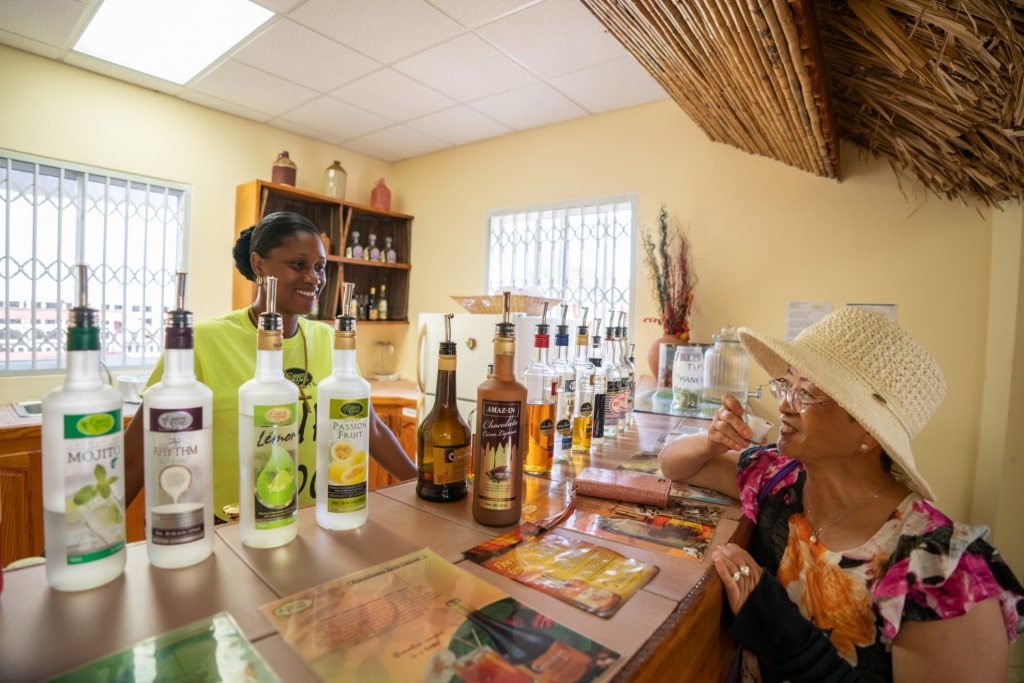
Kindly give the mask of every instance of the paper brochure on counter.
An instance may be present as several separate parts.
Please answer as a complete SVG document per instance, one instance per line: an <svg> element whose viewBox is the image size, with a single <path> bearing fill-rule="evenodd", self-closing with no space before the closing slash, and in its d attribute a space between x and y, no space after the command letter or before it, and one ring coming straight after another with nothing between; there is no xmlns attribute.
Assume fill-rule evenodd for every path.
<svg viewBox="0 0 1024 683"><path fill-rule="evenodd" d="M425 548L262 606L261 610L283 637L324 682L359 681L444 683L502 681L513 683L581 683L593 680L619 658L619 654L532 610L485 581L451 563Z"/></svg>

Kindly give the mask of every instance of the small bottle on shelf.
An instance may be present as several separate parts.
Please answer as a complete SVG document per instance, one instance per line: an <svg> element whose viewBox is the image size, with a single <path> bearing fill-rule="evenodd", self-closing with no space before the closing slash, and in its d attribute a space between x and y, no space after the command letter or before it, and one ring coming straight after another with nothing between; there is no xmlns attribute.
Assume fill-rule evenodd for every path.
<svg viewBox="0 0 1024 683"><path fill-rule="evenodd" d="M384 260L388 263L397 263L397 255L396 251L393 247L393 240L391 236L386 236L385 239Z"/></svg>
<svg viewBox="0 0 1024 683"><path fill-rule="evenodd" d="M523 454L526 447L526 387L517 381L515 375L515 325L510 320L511 292L504 292L503 321L497 324L494 340L494 373L477 388L476 437L473 450L474 484L472 511L475 522L489 526L509 526L519 523L523 501Z"/></svg>
<svg viewBox="0 0 1024 683"><path fill-rule="evenodd" d="M371 232L368 236L368 242L365 254L364 255L367 260L372 261L380 261L381 257L379 248L376 244L376 235Z"/></svg>
<svg viewBox="0 0 1024 683"><path fill-rule="evenodd" d="M377 306L376 289L375 287L371 287L366 303L365 309L366 311L366 319L370 321L374 321L378 319L378 314L379 314Z"/></svg>
<svg viewBox="0 0 1024 683"><path fill-rule="evenodd" d="M318 386L317 419L316 521L321 528L331 530L355 529L365 523L368 517L368 473L370 389L368 382L359 376L356 366L356 326L354 317L343 315L335 318L332 375L322 380ZM343 286L344 308L349 308L354 284L346 282Z"/></svg>
<svg viewBox="0 0 1024 683"><path fill-rule="evenodd" d="M416 492L423 499L436 502L455 502L467 496L467 469L470 453L472 432L468 423L459 412L457 403L456 370L457 365L456 350L457 344L451 340L451 319L455 316L449 313L445 317L445 339L439 343L435 402L430 412L420 425L417 434L417 462L418 478Z"/></svg>
<svg viewBox="0 0 1024 683"><path fill-rule="evenodd" d="M381 284L378 298L377 309L377 320L388 320L388 301L386 295L386 284Z"/></svg>
<svg viewBox="0 0 1024 683"><path fill-rule="evenodd" d="M346 248L345 256L349 258L362 259L365 251L360 243L360 233L357 231L352 231L350 238L350 243Z"/></svg>
<svg viewBox="0 0 1024 683"><path fill-rule="evenodd" d="M298 529L297 500L298 392L298 387L286 378L283 371L283 346L282 317L275 309L277 278L269 275L266 279L267 310L259 315L257 337L256 366L254 377L242 385L238 390L239 450L240 537L243 545L256 548L274 548L288 543L296 537Z"/></svg>

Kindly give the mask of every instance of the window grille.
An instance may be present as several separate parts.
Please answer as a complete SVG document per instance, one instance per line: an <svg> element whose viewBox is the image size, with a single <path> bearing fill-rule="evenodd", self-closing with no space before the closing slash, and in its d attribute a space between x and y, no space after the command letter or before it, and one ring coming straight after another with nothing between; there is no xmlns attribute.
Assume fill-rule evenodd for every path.
<svg viewBox="0 0 1024 683"><path fill-rule="evenodd" d="M629 195L535 207L489 212L488 294L497 294L509 290L560 300L570 305L570 315L577 315L582 307L589 307L588 321L602 317L602 326L608 325L610 312L632 311L634 284L636 197Z"/></svg>
<svg viewBox="0 0 1024 683"><path fill-rule="evenodd" d="M164 310L175 305L175 272L187 268L188 205L191 191L188 186L0 150L0 298L2 302L0 332L0 376L51 373L66 367L67 311L77 303L76 264L83 263L89 267L88 304L99 311L101 358L108 369L152 366L163 349Z"/></svg>

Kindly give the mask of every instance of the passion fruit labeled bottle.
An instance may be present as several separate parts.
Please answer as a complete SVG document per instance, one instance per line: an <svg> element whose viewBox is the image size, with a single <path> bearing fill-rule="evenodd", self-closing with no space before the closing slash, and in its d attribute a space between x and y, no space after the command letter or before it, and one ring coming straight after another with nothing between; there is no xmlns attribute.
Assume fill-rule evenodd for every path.
<svg viewBox="0 0 1024 683"><path fill-rule="evenodd" d="M332 374L319 383L317 403L317 469L315 477L316 505L316 521L321 528L329 530L354 529L364 524L368 517L369 426L370 422L370 384L358 375L356 364L356 319L349 315L338 315L335 320ZM343 310L349 310L354 288L353 283L347 282L343 286Z"/></svg>
<svg viewBox="0 0 1024 683"><path fill-rule="evenodd" d="M52 588L64 591L86 590L108 583L122 574L126 563L124 485L124 449L121 393L102 381L98 312L87 304L88 267L78 264L77 305L70 310L67 337L67 370L63 385L47 393L42 402L41 416L45 547L47 581Z"/></svg>
<svg viewBox="0 0 1024 683"><path fill-rule="evenodd" d="M474 445L474 494L472 508L474 518L478 523L490 526L510 526L519 522L523 501L523 459L527 445L526 422L527 388L515 378L515 326L510 320L510 293L505 291L503 321L497 324L494 340L493 374L478 386L477 395L476 437Z"/></svg>
<svg viewBox="0 0 1024 683"><path fill-rule="evenodd" d="M296 538L298 527L297 509L298 387L285 377L283 370L283 349L282 316L275 311L277 279L271 276L265 279L267 310L259 315L257 333L256 370L253 378L242 385L238 393L239 408L240 534L243 545L258 548L271 548L286 544Z"/></svg>
<svg viewBox="0 0 1024 683"><path fill-rule="evenodd" d="M454 316L450 313L445 315L445 338L439 345L435 401L430 412L419 426L417 433L417 465L418 477L416 491L421 498L435 502L452 502L464 499L467 494L467 472L472 441L472 432L469 424L458 411L456 379L457 362L455 342L451 340L451 320Z"/></svg>
<svg viewBox="0 0 1024 683"><path fill-rule="evenodd" d="M164 365L162 379L147 390L143 407L147 555L151 564L158 567L172 568L191 566L211 556L214 543L212 407L213 391L195 378L192 312L185 309L185 272L177 275L177 305L166 314Z"/></svg>

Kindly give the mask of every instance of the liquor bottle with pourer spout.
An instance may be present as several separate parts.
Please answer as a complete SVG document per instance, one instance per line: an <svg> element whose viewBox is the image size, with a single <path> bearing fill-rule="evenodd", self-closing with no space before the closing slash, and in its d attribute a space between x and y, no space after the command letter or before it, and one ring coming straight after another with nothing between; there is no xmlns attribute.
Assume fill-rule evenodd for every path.
<svg viewBox="0 0 1024 683"><path fill-rule="evenodd" d="M550 336L547 321L548 302L543 302L541 321L536 327L536 333L534 337L534 361L523 371L522 380L527 389L527 427L528 449L525 456L524 471L528 474L546 474L552 472L555 435L555 416L559 377L550 365L549 356Z"/></svg>
<svg viewBox="0 0 1024 683"><path fill-rule="evenodd" d="M588 357L588 346L589 342L587 320L589 309L585 307L582 310L582 319L576 330L575 347L575 356L572 364L575 372L576 395L574 400L572 450L573 454L589 454L592 441L592 423L594 412L594 366Z"/></svg>
<svg viewBox="0 0 1024 683"><path fill-rule="evenodd" d="M298 387L286 378L283 371L283 317L275 310L277 278L268 275L265 279L267 309L259 314L257 332L256 369L253 377L241 386L238 393L239 437L239 453L240 537L243 545L256 548L274 548L288 543L296 537L298 528L297 503Z"/></svg>
<svg viewBox="0 0 1024 683"><path fill-rule="evenodd" d="M370 384L358 374L356 363L356 320L348 314L335 317L332 374L319 383L317 398L317 435L316 439L317 461L315 482L317 523L322 529L333 530L354 529L364 524L368 517L368 492L370 408ZM354 288L353 282L344 282L342 311L349 311Z"/></svg>
<svg viewBox="0 0 1024 683"><path fill-rule="evenodd" d="M572 438L573 430L572 425L575 403L576 372L569 358L568 350L569 340L569 327L566 322L568 306L561 303L561 323L555 327L555 352L550 365L558 376L558 389L555 416L556 442L555 457L558 461L571 461Z"/></svg>

